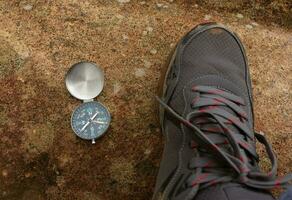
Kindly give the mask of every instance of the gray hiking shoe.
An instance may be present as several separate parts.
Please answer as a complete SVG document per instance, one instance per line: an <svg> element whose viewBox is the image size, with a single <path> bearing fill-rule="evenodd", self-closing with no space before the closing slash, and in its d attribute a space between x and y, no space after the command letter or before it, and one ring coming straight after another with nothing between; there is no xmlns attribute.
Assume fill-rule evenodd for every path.
<svg viewBox="0 0 292 200"><path fill-rule="evenodd" d="M160 113L160 117L162 128L166 141L153 199L166 199L177 200L194 199L200 196L200 199L209 199L200 193L216 186L218 191L222 191L226 188L256 188L261 195L271 198L269 194L260 192L260 190L273 188L278 185L285 185L291 179L291 175L281 178L276 178L277 165L275 156L270 145L263 135L254 132L253 123L253 111L252 104L251 83L245 51L239 39L235 34L224 27L215 23L206 23L196 27L181 39L173 54L163 80L161 88ZM272 164L271 172L267 173L261 172L258 166L259 159L256 150L255 144L256 140L265 145L267 152ZM247 189L251 195L257 192ZM236 196L237 190L232 190Z"/></svg>

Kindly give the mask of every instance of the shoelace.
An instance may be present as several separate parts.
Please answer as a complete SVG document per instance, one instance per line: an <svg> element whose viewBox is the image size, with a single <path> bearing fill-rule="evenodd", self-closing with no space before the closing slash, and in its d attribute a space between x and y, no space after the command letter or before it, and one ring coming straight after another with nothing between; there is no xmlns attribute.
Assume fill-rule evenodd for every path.
<svg viewBox="0 0 292 200"><path fill-rule="evenodd" d="M208 86L195 86L191 90L200 94L192 103L192 107L193 111L187 114L185 118L176 112L164 102L158 98L159 102L164 109L192 131L191 135L193 140L192 148L197 148L197 152L195 157L190 162L189 168L194 169L194 173L189 176L186 181L187 187L193 187L191 197L195 197L197 190L205 188L211 185L224 182L228 182L234 180L254 188L263 189L270 189L281 186L286 187L292 179L292 174L282 177L276 177L277 169L277 160L270 144L262 134L256 133L252 134L252 131L247 122L247 116L245 112L242 108L245 104L242 98L226 91ZM255 139L264 145L272 166L270 172L266 173L262 172L257 166L258 158L255 147ZM214 158L222 160L221 162L214 162ZM225 146L228 145L229 150L227 151Z"/></svg>

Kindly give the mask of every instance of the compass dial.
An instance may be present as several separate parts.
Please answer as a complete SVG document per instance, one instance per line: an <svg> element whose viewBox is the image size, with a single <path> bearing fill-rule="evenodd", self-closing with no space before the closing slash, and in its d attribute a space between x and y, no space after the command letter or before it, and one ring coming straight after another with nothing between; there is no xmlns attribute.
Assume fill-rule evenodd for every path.
<svg viewBox="0 0 292 200"><path fill-rule="evenodd" d="M109 126L111 118L109 112L105 106L98 102L93 101L91 102L87 102L82 104L78 107L75 110L72 115L71 120L71 124L72 128L76 135L84 139L91 140L93 140L101 136L105 133Z"/></svg>

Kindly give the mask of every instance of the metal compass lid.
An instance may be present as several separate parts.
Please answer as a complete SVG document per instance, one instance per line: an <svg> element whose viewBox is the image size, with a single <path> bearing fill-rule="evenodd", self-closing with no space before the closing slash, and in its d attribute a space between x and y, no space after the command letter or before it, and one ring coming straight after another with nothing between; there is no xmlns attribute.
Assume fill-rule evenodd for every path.
<svg viewBox="0 0 292 200"><path fill-rule="evenodd" d="M65 82L66 82L66 86L71 95L78 99L83 100L89 100L94 98L100 94L103 88L104 84L104 74L102 69L98 66L93 63L89 62L80 62L78 63L73 65L69 70L66 75Z"/></svg>

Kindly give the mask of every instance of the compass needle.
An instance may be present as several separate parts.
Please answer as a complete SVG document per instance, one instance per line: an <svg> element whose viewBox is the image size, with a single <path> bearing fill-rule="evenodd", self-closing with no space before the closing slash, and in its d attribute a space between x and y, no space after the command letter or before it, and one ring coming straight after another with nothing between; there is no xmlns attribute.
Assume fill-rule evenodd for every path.
<svg viewBox="0 0 292 200"><path fill-rule="evenodd" d="M107 122L95 120L92 122L99 124L107 124Z"/></svg>
<svg viewBox="0 0 292 200"><path fill-rule="evenodd" d="M96 112L91 118L92 121L99 113L100 112Z"/></svg>
<svg viewBox="0 0 292 200"><path fill-rule="evenodd" d="M81 132L83 132L85 130L90 123L89 121L82 127Z"/></svg>

